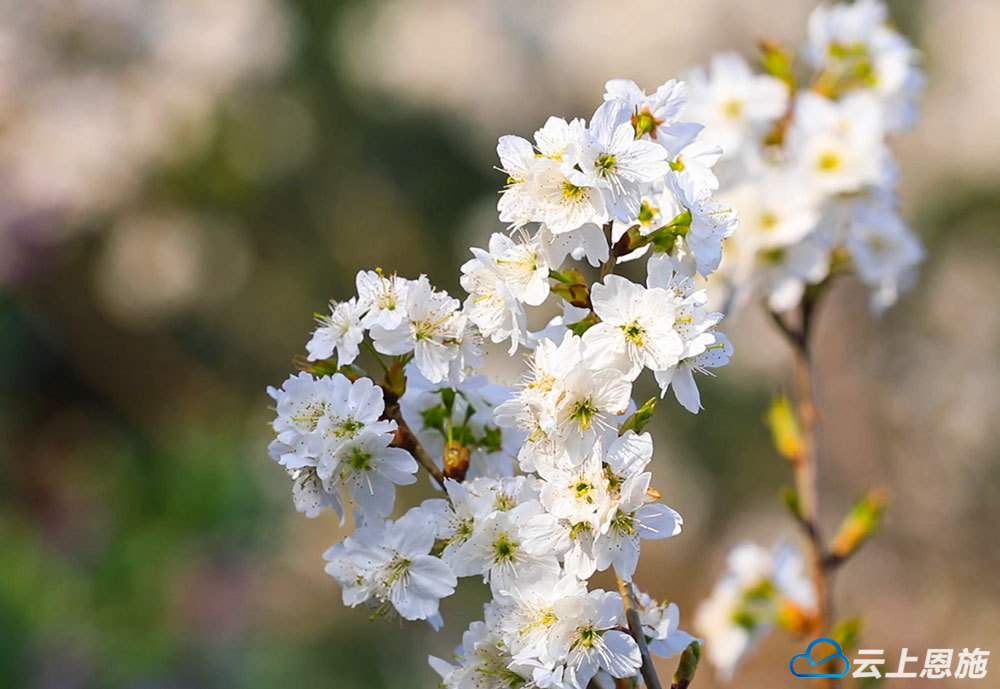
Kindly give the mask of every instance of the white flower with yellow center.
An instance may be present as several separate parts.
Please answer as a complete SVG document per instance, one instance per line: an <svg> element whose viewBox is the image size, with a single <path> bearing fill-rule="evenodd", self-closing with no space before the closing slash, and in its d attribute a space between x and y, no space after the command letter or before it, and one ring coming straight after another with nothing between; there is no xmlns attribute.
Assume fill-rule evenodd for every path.
<svg viewBox="0 0 1000 689"><path fill-rule="evenodd" d="M473 534L459 551L452 563L457 576L482 575L484 580L490 582L493 591L505 591L519 581L527 581L547 573L558 573L559 567L555 554L533 548L525 539L521 530L530 518L543 514L538 502L527 502L507 511L497 511L477 525Z"/></svg>
<svg viewBox="0 0 1000 689"><path fill-rule="evenodd" d="M883 114L875 97L865 92L856 92L836 102L812 92L805 92L798 95L795 102L795 118L789 130L787 147L790 160L797 166L797 173L823 193L834 194L855 192L867 185L887 186L895 181L896 172L884 140Z"/></svg>
<svg viewBox="0 0 1000 689"><path fill-rule="evenodd" d="M628 633L619 629L625 625L622 600L619 594L598 589L585 595L564 598L556 603L554 610L558 620L552 631L549 653L554 657L566 658L568 685L577 689L584 689L599 670L607 671L612 677L625 678L637 675L642 662L637 644Z"/></svg>
<svg viewBox="0 0 1000 689"><path fill-rule="evenodd" d="M460 303L441 290L436 292L425 275L408 284L405 311L406 317L397 328L389 329L382 326L373 326L370 332L376 350L383 354L394 355L404 355L413 352L416 364L421 373L432 383L440 382L448 378L450 363L460 355L461 340L465 326L465 318L459 311Z"/></svg>
<svg viewBox="0 0 1000 689"><path fill-rule="evenodd" d="M661 288L646 288L619 276L609 275L603 282L593 286L591 296L594 311L602 321L587 330L583 337L586 359L595 368L612 367L622 372L627 379L634 380L644 367L654 370L662 370L675 364L683 352L683 342L674 328L677 303L673 294Z"/></svg>
<svg viewBox="0 0 1000 689"><path fill-rule="evenodd" d="M306 346L309 361L328 359L336 352L338 365L349 365L358 357L360 344L364 337L364 331L361 324L364 310L354 297L345 302L330 302L330 315L318 315L316 319L319 325Z"/></svg>
<svg viewBox="0 0 1000 689"><path fill-rule="evenodd" d="M640 209L641 186L661 179L670 169L666 160L667 152L662 146L645 139L636 139L628 104L618 100L609 100L602 104L593 115L588 130L574 142L568 151L563 165L569 179L578 186L600 188L609 214L619 220L628 221L637 217Z"/></svg>
<svg viewBox="0 0 1000 689"><path fill-rule="evenodd" d="M342 585L345 605L354 606L365 603L375 606L377 615L395 612L406 620L426 619L433 622L437 618L440 599L452 595L457 583L455 575L443 561L429 554L434 544L434 527L420 508L411 510L394 522L385 522L377 519L367 521L351 536L328 550L323 556L327 562L326 571Z"/></svg>
<svg viewBox="0 0 1000 689"><path fill-rule="evenodd" d="M621 493L614 510L605 524L602 531L596 538L593 548L597 568L600 572L613 565L617 574L626 581L630 581L637 565L640 552L640 539L665 539L680 533L683 520L679 514L665 505L653 502L655 499L649 489L651 474L645 472L627 479L621 488Z"/></svg>
<svg viewBox="0 0 1000 689"><path fill-rule="evenodd" d="M789 89L785 83L769 75L754 75L746 60L737 53L727 52L713 55L708 68L698 68L690 72L687 79L688 91L688 104L686 116L705 125L700 139L708 144L720 146L725 158L733 158L769 125L784 115L787 109Z"/></svg>
<svg viewBox="0 0 1000 689"><path fill-rule="evenodd" d="M632 386L630 381L619 371L614 369L595 370L577 366L562 382L555 412L555 425L550 434L564 446L571 461L579 463L598 440L616 432L616 417L623 415L629 406Z"/></svg>
<svg viewBox="0 0 1000 689"><path fill-rule="evenodd" d="M333 453L324 456L317 466L317 474L328 492L335 492L340 485L346 486L353 502L364 514L385 517L391 513L395 503L396 485L409 485L416 482L415 473L418 467L415 459L404 449L389 447L394 437L390 434L378 434L366 431L339 445Z"/></svg>
<svg viewBox="0 0 1000 689"><path fill-rule="evenodd" d="M358 305L366 313L360 322L364 328L370 328L377 325L389 329L397 328L405 318L406 291L410 281L395 275L386 276L380 271L361 271L357 274L355 282L358 293Z"/></svg>
<svg viewBox="0 0 1000 689"><path fill-rule="evenodd" d="M534 659L546 665L552 666L561 661L548 655L551 633L558 620L554 607L564 598L586 595L586 583L574 576L560 576L548 573L529 582L517 582L508 589L501 591L497 599L499 610L499 628L515 658Z"/></svg>

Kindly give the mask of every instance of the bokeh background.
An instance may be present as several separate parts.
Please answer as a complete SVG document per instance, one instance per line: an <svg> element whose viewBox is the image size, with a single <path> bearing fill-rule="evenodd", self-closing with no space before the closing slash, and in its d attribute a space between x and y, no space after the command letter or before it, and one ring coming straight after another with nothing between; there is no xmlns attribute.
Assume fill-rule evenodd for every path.
<svg viewBox="0 0 1000 689"><path fill-rule="evenodd" d="M812 2L804 0L548 0L378 0L1 0L0 5L0 686L36 689L107 687L432 687L426 652L447 655L482 599L481 587L469 580L445 607L446 630L368 621L364 611L342 608L338 586L322 572L321 552L342 536L331 513L311 522L293 512L286 475L267 458L269 402L264 386L282 382L327 298L349 294L357 269L379 266L411 276L424 272L457 295L458 264L496 228L494 143L500 133L530 134L549 114L588 116L599 101L605 79L625 75L650 88L728 47L750 52L759 37L799 43ZM818 340L825 459L823 501L829 529L868 486L890 486L893 499L884 533L845 569L836 587L839 612L865 616L862 644L887 650L891 666L902 646L1000 649L1000 451L1000 233L1000 92L995 72L1000 6L995 0L899 0L891 3L893 21L924 51L929 84L920 125L892 142L902 163L904 214L926 240L929 255L918 287L879 321L869 316L862 288L844 281L821 312ZM656 486L686 520L682 536L646 547L637 580L651 593L680 603L683 624L712 587L727 549L744 537L767 543L797 536L777 500L790 471L772 450L761 417L772 393L789 388L787 350L758 314L748 312L726 324L738 355L720 377L703 384L706 412L694 417L670 403L657 412ZM739 687L791 686L786 661L800 643L777 634L746 664ZM696 685L719 686L706 667Z"/></svg>

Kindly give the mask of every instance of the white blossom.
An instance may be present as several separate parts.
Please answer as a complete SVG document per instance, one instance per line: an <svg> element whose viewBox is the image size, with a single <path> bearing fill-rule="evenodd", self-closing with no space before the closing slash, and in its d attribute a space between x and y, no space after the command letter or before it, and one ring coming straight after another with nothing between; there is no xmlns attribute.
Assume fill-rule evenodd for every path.
<svg viewBox="0 0 1000 689"><path fill-rule="evenodd" d="M554 611L559 620L553 627L549 653L554 657L566 657L567 673L567 683L574 689L583 689L599 670L604 670L613 677L630 677L635 675L642 663L637 644L628 633L615 629L625 624L621 597L616 593L596 589L584 596L576 596L562 599L555 604Z"/></svg>
<svg viewBox="0 0 1000 689"><path fill-rule="evenodd" d="M650 141L636 138L627 104L617 99L604 102L594 113L585 136L573 142L564 165L570 179L579 186L595 186L601 189L609 213L621 221L636 217L639 211L639 185L652 182L666 174L669 169L666 159L667 153L663 148Z"/></svg>
<svg viewBox="0 0 1000 689"><path fill-rule="evenodd" d="M797 549L792 546L780 544L771 551L752 543L741 543L730 551L727 557L727 569L717 583L709 599L703 602L696 613L695 624L699 632L705 636L707 657L723 679L731 678L740 662L770 630L776 621L784 600L810 613L816 605L815 590L807 574L805 563Z"/></svg>
<svg viewBox="0 0 1000 689"><path fill-rule="evenodd" d="M740 153L750 137L758 133L785 113L788 101L788 87L780 80L770 76L753 74L747 61L737 53L725 52L712 56L709 68L697 68L688 74L689 100L686 115L706 126L703 139L707 143L719 146L725 156L730 158Z"/></svg>
<svg viewBox="0 0 1000 689"><path fill-rule="evenodd" d="M426 276L422 276L407 286L405 306L406 317L397 328L390 329L380 325L373 326L370 331L376 351L390 355L403 355L412 352L418 369L430 382L441 382L449 376L449 364L460 355L460 342L465 326L465 318L459 311L459 302L443 292L434 290Z"/></svg>
<svg viewBox="0 0 1000 689"><path fill-rule="evenodd" d="M437 616L440 599L453 594L457 581L450 568L440 559L429 554L434 544L434 526L421 510L414 508L394 522L369 521L357 529L353 535L329 549L324 555L327 572L342 585L345 605L354 606L364 603L376 606L376 613L388 612L390 608L407 620L430 620Z"/></svg>
<svg viewBox="0 0 1000 689"><path fill-rule="evenodd" d="M601 572L611 566L622 579L630 582L639 559L640 539L665 539L680 533L683 520L680 515L665 505L655 502L648 492L651 473L641 473L627 479L621 487L615 510L601 533L595 538L594 551L597 569Z"/></svg>
<svg viewBox="0 0 1000 689"><path fill-rule="evenodd" d="M346 365L352 363L359 355L359 346L364 337L364 332L361 325L361 317L363 310L355 298L343 302L330 304L330 316L323 315L316 317L319 326L306 346L309 361L331 358L336 350L338 365Z"/></svg>
<svg viewBox="0 0 1000 689"><path fill-rule="evenodd" d="M398 327L406 317L406 294L409 281L394 275L386 276L380 271L360 271L356 277L356 287L358 294L358 306L366 312L361 322L364 328L379 326L390 330Z"/></svg>
<svg viewBox="0 0 1000 689"><path fill-rule="evenodd" d="M647 288L615 275L606 276L603 284L595 284L591 292L593 310L602 321L592 327L584 334L585 355L593 367L610 367L618 369L630 380L635 379L644 367L655 371L665 369L677 363L683 352L683 342L674 328L676 305L673 293L659 287Z"/></svg>
<svg viewBox="0 0 1000 689"><path fill-rule="evenodd" d="M522 530L527 521L540 513L541 509L537 502L525 502L508 511L496 511L477 525L473 533L454 558L454 571L460 576L482 575L484 580L490 582L493 591L506 590L518 581L525 581L547 573L558 573L559 565L554 554L531 548L531 542L525 540Z"/></svg>
<svg viewBox="0 0 1000 689"><path fill-rule="evenodd" d="M328 492L334 492L337 486L344 485L348 488L353 502L363 513L387 517L392 511L395 503L396 485L410 485L416 481L417 463L408 451L388 446L393 440L392 434L377 434L370 431L363 431L341 444L331 453L326 454L317 467L317 473Z"/></svg>

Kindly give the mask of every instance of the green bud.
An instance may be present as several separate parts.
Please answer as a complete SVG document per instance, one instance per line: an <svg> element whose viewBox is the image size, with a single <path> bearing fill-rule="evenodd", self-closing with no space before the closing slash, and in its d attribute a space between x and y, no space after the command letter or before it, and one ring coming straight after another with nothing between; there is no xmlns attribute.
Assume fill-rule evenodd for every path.
<svg viewBox="0 0 1000 689"><path fill-rule="evenodd" d="M834 556L842 559L848 557L861 547L880 527L888 497L887 493L882 490L872 490L863 496L855 505L845 518L840 527L832 543L831 552Z"/></svg>
<svg viewBox="0 0 1000 689"><path fill-rule="evenodd" d="M771 429L773 443L777 451L784 457L792 462L800 461L805 450L805 443L799 418L791 402L787 396L780 394L774 397L765 418L766 425Z"/></svg>
<svg viewBox="0 0 1000 689"><path fill-rule="evenodd" d="M626 420L620 429L619 435L623 435L627 430L632 430L640 434L652 418L658 398L654 397L648 400Z"/></svg>
<svg viewBox="0 0 1000 689"><path fill-rule="evenodd" d="M674 675L671 689L686 689L692 682L697 670L701 654L699 642L692 642L681 654L677 669Z"/></svg>
<svg viewBox="0 0 1000 689"><path fill-rule="evenodd" d="M831 632L831 638L838 642L842 649L846 651L856 646L860 633L862 625L862 621L860 617L853 617L841 621L835 625Z"/></svg>

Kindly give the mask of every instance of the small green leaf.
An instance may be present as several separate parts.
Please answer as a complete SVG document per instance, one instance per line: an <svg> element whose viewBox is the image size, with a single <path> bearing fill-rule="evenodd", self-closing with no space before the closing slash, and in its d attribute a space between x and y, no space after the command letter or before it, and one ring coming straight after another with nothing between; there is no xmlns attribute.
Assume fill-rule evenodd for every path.
<svg viewBox="0 0 1000 689"><path fill-rule="evenodd" d="M557 296L562 298L574 306L581 308L591 308L591 304L589 288L586 284L573 284L559 283L551 287L551 292Z"/></svg>
<svg viewBox="0 0 1000 689"><path fill-rule="evenodd" d="M591 313L579 321L567 326L570 331L579 336L581 336L592 326L601 321L595 314Z"/></svg>
<svg viewBox="0 0 1000 689"><path fill-rule="evenodd" d="M566 269L568 270L560 271L550 270L549 275L550 278L565 284L581 284L586 285L586 280L582 273L577 269Z"/></svg>
<svg viewBox="0 0 1000 689"><path fill-rule="evenodd" d="M624 435L628 430L632 430L637 433L641 433L652 418L658 398L653 397L648 400L627 419L620 428L619 435Z"/></svg>
<svg viewBox="0 0 1000 689"><path fill-rule="evenodd" d="M883 490L872 490L865 494L854 506L842 523L834 539L830 550L833 555L842 559L848 557L860 548L880 527L885 508L888 501L888 493Z"/></svg>
<svg viewBox="0 0 1000 689"><path fill-rule="evenodd" d="M484 430L484 435L480 442L480 446L485 449L488 453L492 453L500 451L502 444L502 434L500 428L486 426Z"/></svg>
<svg viewBox="0 0 1000 689"><path fill-rule="evenodd" d="M763 71L785 82L790 88L794 88L794 58L791 52L776 43L769 41L763 41L759 44L760 54L760 65Z"/></svg>
<svg viewBox="0 0 1000 689"><path fill-rule="evenodd" d="M452 412L456 394L454 389L450 388L442 388L440 391L442 402L449 414Z"/></svg>
<svg viewBox="0 0 1000 689"><path fill-rule="evenodd" d="M297 370L319 376L328 376L332 375L338 371L338 363L336 357L317 361L309 361L305 355L298 355L293 358L293 367Z"/></svg>
<svg viewBox="0 0 1000 689"><path fill-rule="evenodd" d="M844 651L848 651L856 646L862 626L862 619L858 616L845 619L836 624L831 632L831 636L841 647Z"/></svg>
<svg viewBox="0 0 1000 689"><path fill-rule="evenodd" d="M435 429L444 433L444 427L445 421L450 415L444 405L437 405L437 406L426 409L421 412L425 429Z"/></svg>
<svg viewBox="0 0 1000 689"><path fill-rule="evenodd" d="M463 446L472 446L478 443L477 442L470 428L465 425L452 427L451 437L452 441Z"/></svg>

